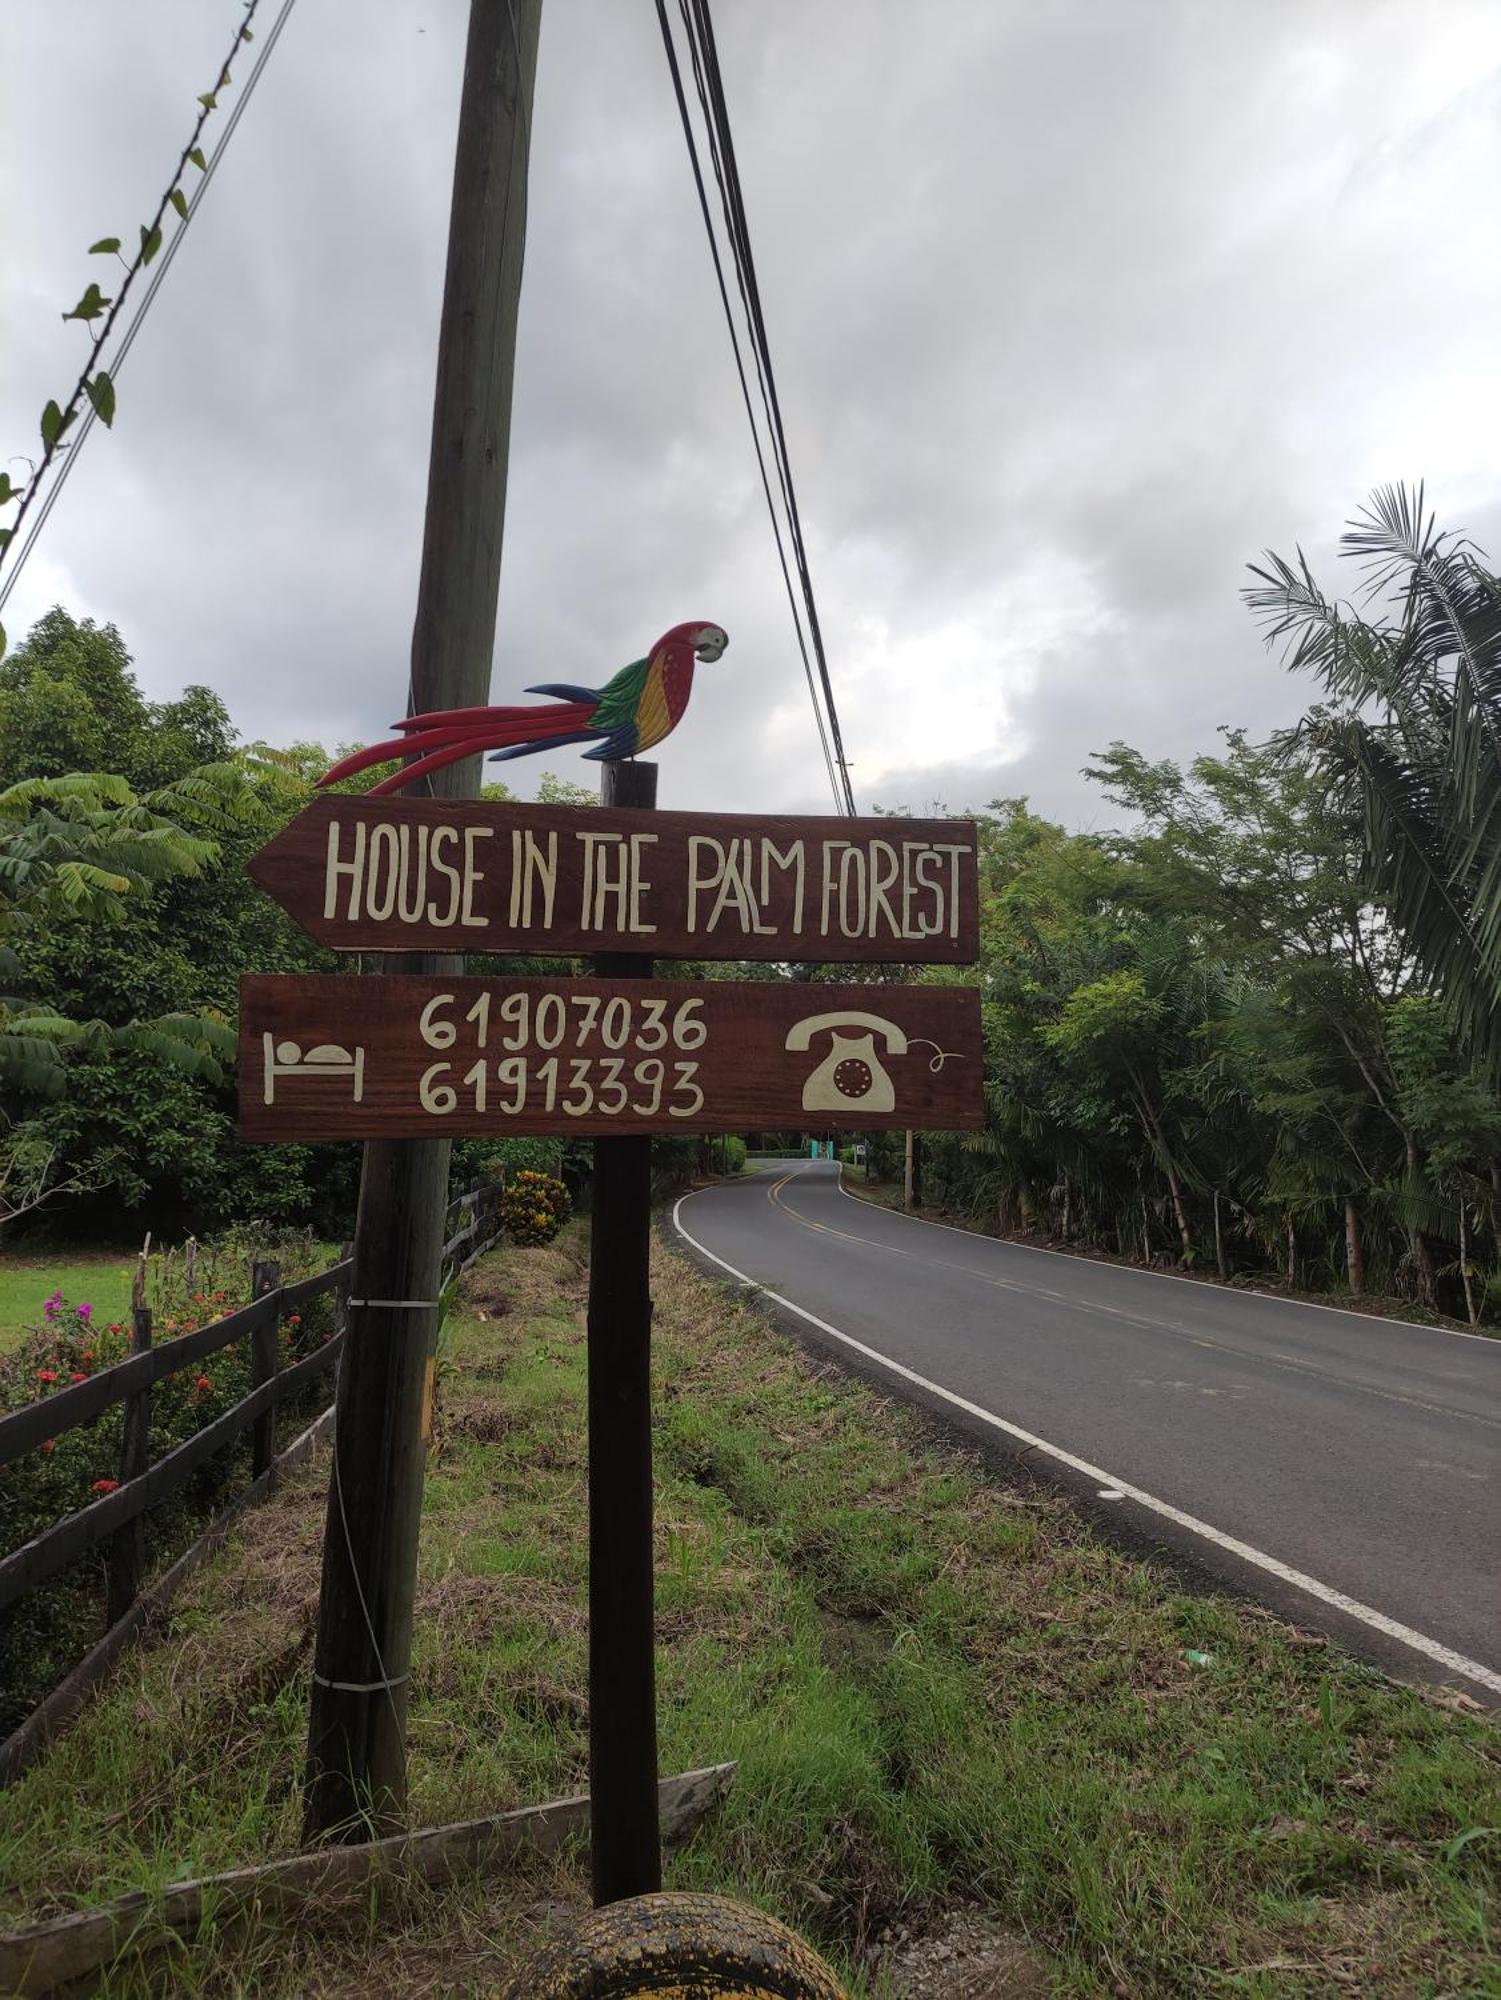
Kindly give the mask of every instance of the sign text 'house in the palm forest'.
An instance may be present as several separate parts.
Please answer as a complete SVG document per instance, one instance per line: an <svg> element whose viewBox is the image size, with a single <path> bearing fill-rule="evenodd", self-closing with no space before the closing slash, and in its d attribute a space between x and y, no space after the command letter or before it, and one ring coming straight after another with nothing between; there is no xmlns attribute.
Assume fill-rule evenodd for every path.
<svg viewBox="0 0 1501 2000"><path fill-rule="evenodd" d="M487 803L326 797L315 802L251 860L253 877L319 942L340 950L420 950L568 954L626 949L674 958L967 964L977 958L977 842L973 821L721 815Z"/></svg>

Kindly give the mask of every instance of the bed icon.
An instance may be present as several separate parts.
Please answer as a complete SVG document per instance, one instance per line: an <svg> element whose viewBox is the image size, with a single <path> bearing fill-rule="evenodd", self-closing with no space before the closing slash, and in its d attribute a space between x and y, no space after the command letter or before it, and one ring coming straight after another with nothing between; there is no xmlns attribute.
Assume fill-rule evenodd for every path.
<svg viewBox="0 0 1501 2000"><path fill-rule="evenodd" d="M263 1033L264 1064L264 1103L269 1106L275 1102L275 1081L277 1077L348 1074L352 1079L354 1103L362 1102L365 1052L361 1046L350 1050L334 1044L321 1044L304 1051L297 1042L290 1040L277 1041L271 1032Z"/></svg>

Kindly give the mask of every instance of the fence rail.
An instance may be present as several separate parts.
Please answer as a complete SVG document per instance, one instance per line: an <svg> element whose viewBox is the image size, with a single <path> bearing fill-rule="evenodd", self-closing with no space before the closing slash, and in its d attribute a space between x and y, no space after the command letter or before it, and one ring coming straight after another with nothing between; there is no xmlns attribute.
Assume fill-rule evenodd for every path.
<svg viewBox="0 0 1501 2000"><path fill-rule="evenodd" d="M109 1544L108 1633L95 1652L106 1665L118 1650L107 1642L128 1623L139 1599L144 1565L144 1515L175 1494L204 1463L248 1430L253 1431L252 1486L258 1497L273 1489L276 1475L273 1429L276 1407L337 1366L346 1338L344 1322L353 1266L347 1258L324 1271L283 1286L273 1263L255 1265L252 1302L212 1323L159 1345L151 1345L151 1314L138 1307L134 1316L135 1353L91 1377L0 1418L0 1468L121 1403L126 1407L117 1486L0 1559L0 1612L100 1544ZM151 1464L147 1459L151 1386L241 1339L249 1340L253 1387L240 1401ZM475 1187L448 1206L444 1227L462 1222L442 1247L443 1286L453 1283L497 1237L503 1180ZM277 1331L283 1319L329 1291L336 1295L336 1328L318 1349L285 1367L279 1366ZM0 1785L8 1781L41 1744L34 1723L48 1710L48 1703L0 1749ZM331 1405L318 1420L319 1427L332 1417Z"/></svg>

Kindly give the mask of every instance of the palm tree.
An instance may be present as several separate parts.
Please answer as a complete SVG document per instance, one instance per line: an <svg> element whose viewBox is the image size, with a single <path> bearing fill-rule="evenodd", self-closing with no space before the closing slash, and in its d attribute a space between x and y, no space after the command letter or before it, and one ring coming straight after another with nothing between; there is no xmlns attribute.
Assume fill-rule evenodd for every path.
<svg viewBox="0 0 1501 2000"><path fill-rule="evenodd" d="M1270 552L1244 594L1271 644L1283 643L1290 667L1315 671L1339 707L1316 710L1306 725L1334 785L1358 801L1364 814L1366 885L1402 936L1432 990L1441 998L1462 1047L1490 1077L1501 1076L1501 581L1484 566L1472 542L1436 527L1422 491L1393 486L1378 489L1342 537L1341 551L1367 568L1362 607L1385 603L1390 615L1373 619L1321 591L1300 549L1296 566Z"/></svg>

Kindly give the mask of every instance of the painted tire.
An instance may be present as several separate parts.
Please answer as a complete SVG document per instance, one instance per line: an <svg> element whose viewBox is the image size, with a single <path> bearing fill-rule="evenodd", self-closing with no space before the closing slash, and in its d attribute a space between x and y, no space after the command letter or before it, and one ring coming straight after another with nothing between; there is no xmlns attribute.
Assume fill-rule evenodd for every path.
<svg viewBox="0 0 1501 2000"><path fill-rule="evenodd" d="M663 1893L625 1900L593 1912L580 1925L511 1977L501 2000L630 2000L630 1996L656 1996L656 2000L848 2000L828 1966L790 1929L763 1913L715 1896L691 1893Z"/></svg>

